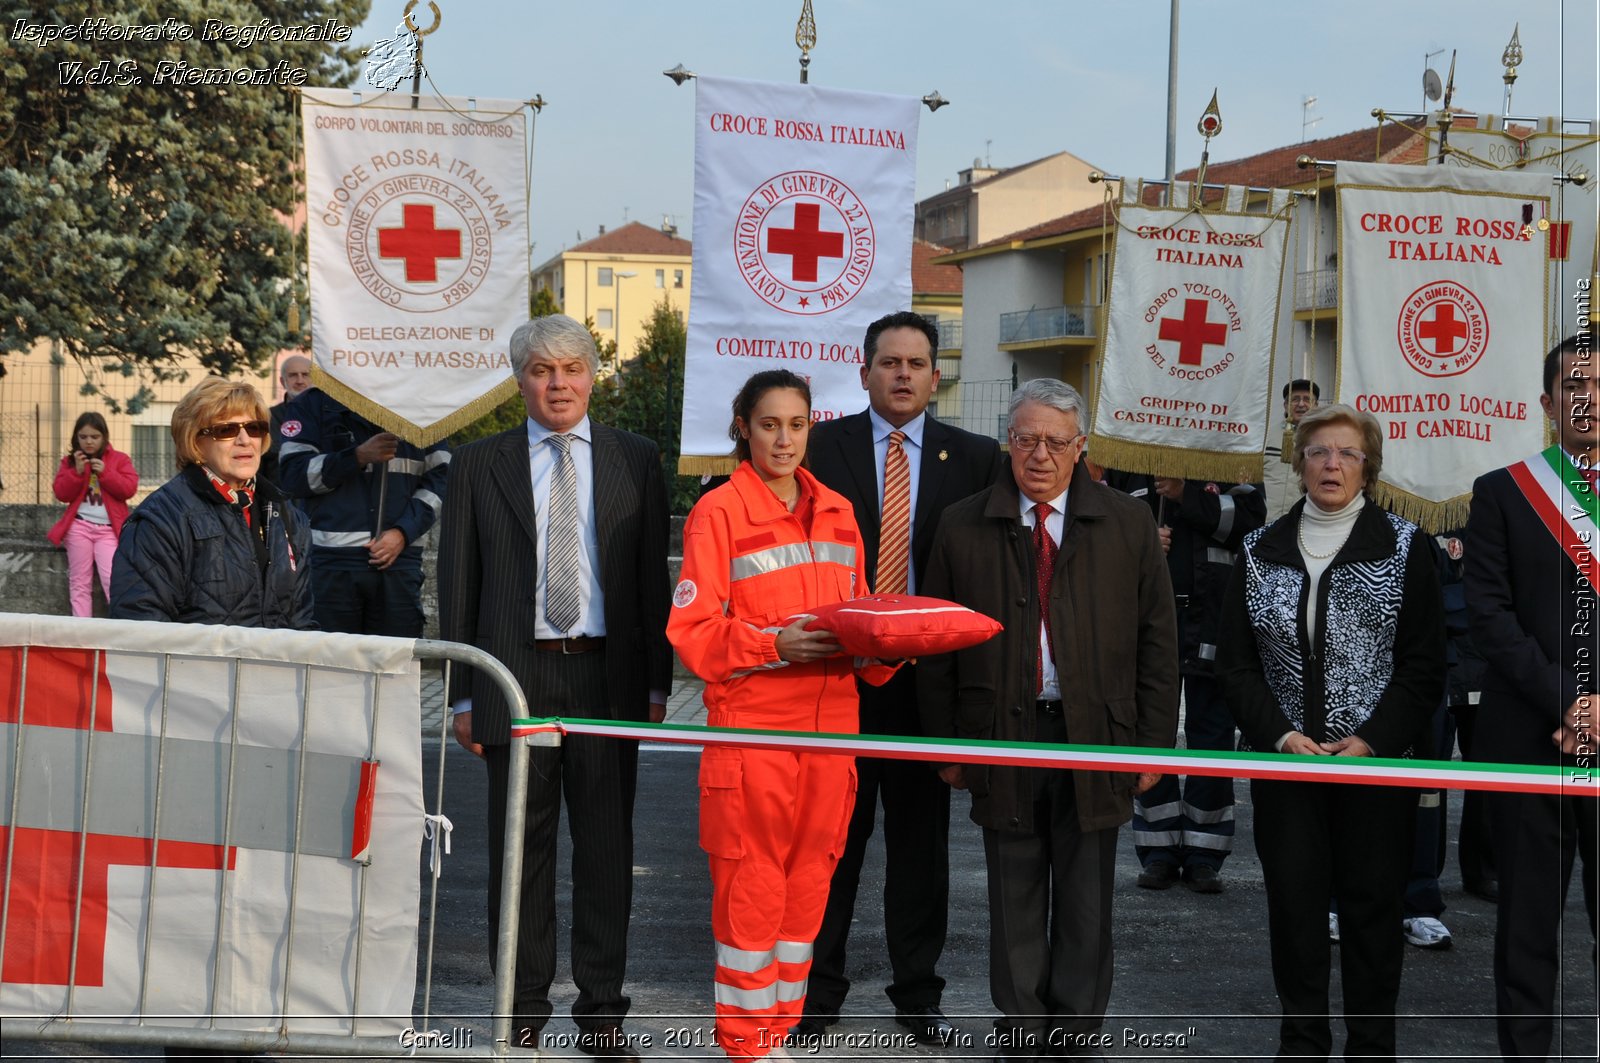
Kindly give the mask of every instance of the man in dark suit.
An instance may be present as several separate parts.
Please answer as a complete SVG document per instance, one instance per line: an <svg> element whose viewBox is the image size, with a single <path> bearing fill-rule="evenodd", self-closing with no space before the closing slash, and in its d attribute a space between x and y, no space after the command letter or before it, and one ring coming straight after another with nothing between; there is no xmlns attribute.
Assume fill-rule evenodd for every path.
<svg viewBox="0 0 1600 1063"><path fill-rule="evenodd" d="M668 602L666 493L657 447L647 439L590 421L587 407L599 360L589 330L569 317L554 315L527 322L512 335L508 354L530 417L526 424L459 450L443 515L439 565L441 636L488 650L517 676L533 713L655 722L663 720L672 662L664 631ZM631 898L637 742L569 735L559 747L531 747L514 1006L514 1047L535 1048L552 1011L547 992L555 974L555 834L564 793L573 850L572 971L579 995L571 1010L583 1052L607 1060L633 1060L636 1052L621 1028L630 1000L622 993ZM452 680L453 728L458 742L487 761L489 784L489 956L496 956L511 723L507 704L484 673L459 668Z"/></svg>
<svg viewBox="0 0 1600 1063"><path fill-rule="evenodd" d="M927 594L953 600L1001 621L1004 630L979 646L924 658L918 666L918 694L925 731L932 737L1030 743L1168 747L1174 742L1179 702L1179 663L1172 584L1147 506L1095 481L1081 463L1085 403L1075 388L1043 377L1023 383L1009 401L1010 475L945 511L923 575ZM997 764L957 764L941 768L941 779L972 794L971 818L983 828L990 911L990 988L1000 1016L992 1043L999 1057L1099 1055L1114 1035L1101 1032L1113 977L1112 910L1118 827L1132 816L1132 797L1156 784L1157 774L1029 768Z"/></svg>
<svg viewBox="0 0 1600 1063"><path fill-rule="evenodd" d="M1546 357L1541 405L1557 428L1558 444L1527 460L1482 476L1475 482L1468 525L1464 578L1471 637L1486 663L1471 755L1480 760L1562 766L1591 777L1596 763L1597 660L1595 570L1595 467L1600 455L1597 361L1592 335L1584 333L1562 342ZM1583 893L1593 936L1597 901L1597 809L1593 796L1496 793L1486 796L1500 880L1494 965L1500 1048L1507 1059L1543 1059L1551 1048L1554 1016L1565 1009L1557 992L1562 916L1574 854L1583 857Z"/></svg>
<svg viewBox="0 0 1600 1063"><path fill-rule="evenodd" d="M926 317L902 311L874 321L866 331L861 382L869 397L868 410L814 427L808 456L813 474L851 501L864 540L870 584L877 593L915 593L943 508L992 484L1002 466L997 441L941 423L925 413L940 376L934 362L938 330ZM886 867L884 918L893 982L887 989L899 1022L923 1042L947 1043L956 1031L939 1009L944 981L935 971L947 936L949 791L927 762L858 758L858 789L845 850L835 870L812 967L805 1016L795 1033L800 1039L815 1038L837 1020L850 984L845 974L846 948L863 860L880 799L883 805ZM920 735L914 668L907 666L882 688L858 682L862 733Z"/></svg>

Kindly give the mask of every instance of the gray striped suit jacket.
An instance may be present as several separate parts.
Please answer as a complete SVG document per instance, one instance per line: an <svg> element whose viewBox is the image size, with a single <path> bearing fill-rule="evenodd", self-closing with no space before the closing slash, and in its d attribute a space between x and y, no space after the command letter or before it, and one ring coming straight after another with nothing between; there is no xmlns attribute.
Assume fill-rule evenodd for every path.
<svg viewBox="0 0 1600 1063"><path fill-rule="evenodd" d="M471 444L456 452L443 514L437 577L441 638L478 646L500 659L522 683L533 715L540 715L540 693L534 683L534 596L539 572L534 504L525 424ZM593 422L593 490L606 628L607 700L585 712L596 719L646 720L649 691L670 689L671 651L664 632L669 600L667 556L668 507L658 448L644 437ZM460 667L453 676L449 698L473 697L473 740L485 744L509 743L509 711L488 676Z"/></svg>

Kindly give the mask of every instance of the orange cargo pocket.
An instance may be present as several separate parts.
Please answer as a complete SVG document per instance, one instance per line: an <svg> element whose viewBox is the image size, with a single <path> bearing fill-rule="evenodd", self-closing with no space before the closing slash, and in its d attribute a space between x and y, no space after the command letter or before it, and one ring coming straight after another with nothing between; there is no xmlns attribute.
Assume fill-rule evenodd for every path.
<svg viewBox="0 0 1600 1063"><path fill-rule="evenodd" d="M708 748L703 751L699 773L700 797L700 816L699 835L701 848L711 856L737 859L745 854L743 837L745 804L743 785L743 759L739 750L724 748Z"/></svg>
<svg viewBox="0 0 1600 1063"><path fill-rule="evenodd" d="M849 825L853 815L858 787L858 774L853 763L850 768L840 807L841 818L835 832L835 841L830 850L832 857L836 860L842 856L847 844Z"/></svg>

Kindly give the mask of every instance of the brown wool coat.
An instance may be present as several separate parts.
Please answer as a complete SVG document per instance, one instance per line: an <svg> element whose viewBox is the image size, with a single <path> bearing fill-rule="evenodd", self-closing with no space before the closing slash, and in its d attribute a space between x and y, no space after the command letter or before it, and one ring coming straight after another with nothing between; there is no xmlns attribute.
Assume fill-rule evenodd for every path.
<svg viewBox="0 0 1600 1063"><path fill-rule="evenodd" d="M1069 486L1065 529L1051 586L1050 615L1069 743L1172 748L1176 735L1180 680L1172 587L1148 506L1093 481L1080 462ZM1031 534L1020 522L1019 492L1008 472L997 484L945 510L920 593L954 600L999 620L1006 630L981 646L924 659L918 669L919 698L926 735L1027 743L1035 739L1035 668L1039 618ZM964 774L973 799L971 818L983 827L1012 831L1033 830L1030 770L1002 765L966 765ZM1134 774L1076 771L1073 781L1081 830L1113 828L1131 818Z"/></svg>

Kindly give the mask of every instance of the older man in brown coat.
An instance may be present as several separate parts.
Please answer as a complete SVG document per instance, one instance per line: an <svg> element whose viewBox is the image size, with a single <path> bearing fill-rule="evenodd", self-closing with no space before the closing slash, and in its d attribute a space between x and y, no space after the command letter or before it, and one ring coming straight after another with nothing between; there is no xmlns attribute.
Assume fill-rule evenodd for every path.
<svg viewBox="0 0 1600 1063"><path fill-rule="evenodd" d="M1080 465L1084 403L1076 390L1058 380L1036 379L1016 390L1010 402L1010 478L945 510L935 542L922 593L957 601L1002 621L1005 631L984 645L922 661L918 679L924 726L929 735L1022 742L1171 747L1175 739L1179 698L1178 657L1172 587L1148 507L1094 481ZM998 1055L1098 1055L1112 977L1111 904L1118 827L1131 817L1133 795L1153 785L1158 775L1023 768L1001 765L951 765L940 773L951 786L972 792L972 819L983 828L991 915L991 992L1000 1013L994 1044Z"/></svg>

